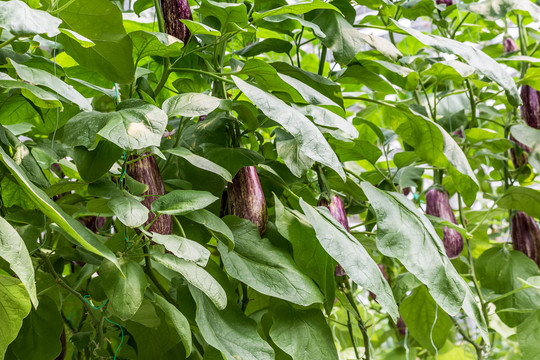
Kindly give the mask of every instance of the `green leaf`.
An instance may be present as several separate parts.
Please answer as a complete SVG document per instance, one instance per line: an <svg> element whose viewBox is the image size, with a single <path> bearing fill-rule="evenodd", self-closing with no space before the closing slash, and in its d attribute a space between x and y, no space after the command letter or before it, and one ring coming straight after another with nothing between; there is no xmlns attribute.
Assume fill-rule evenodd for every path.
<svg viewBox="0 0 540 360"><path fill-rule="evenodd" d="M339 10L334 6L328 3L326 3L320 0L315 0L311 1L303 1L293 4L283 6L270 10L263 12L256 12L252 15L254 20L259 20L271 16L279 15L284 14L292 14L297 15L304 14L313 10L317 10L324 9L332 10L339 13Z"/></svg>
<svg viewBox="0 0 540 360"><path fill-rule="evenodd" d="M95 44L95 43L89 39L79 34L74 31L73 30L60 28L60 32L66 35L72 39L76 41L84 48L88 48L96 45Z"/></svg>
<svg viewBox="0 0 540 360"><path fill-rule="evenodd" d="M137 61L148 56L171 57L180 55L184 45L182 41L170 35L164 33L148 32L140 30L129 33L129 37L131 38L133 45L133 56Z"/></svg>
<svg viewBox="0 0 540 360"><path fill-rule="evenodd" d="M282 159L293 175L301 178L305 173L312 168L314 161L301 152L298 142L294 137L283 130L279 128L276 128L275 133L276 134L275 141L275 145L278 156Z"/></svg>
<svg viewBox="0 0 540 360"><path fill-rule="evenodd" d="M25 287L35 308L38 308L38 300L36 292L35 276L32 261L24 241L17 232L4 218L0 217L0 257L9 263L11 269L21 281Z"/></svg>
<svg viewBox="0 0 540 360"><path fill-rule="evenodd" d="M449 316L439 308L429 293L426 287L421 286L413 290L412 294L402 301L399 308L410 335L419 342L421 346L435 353L435 348L440 350L444 345L451 329L453 324Z"/></svg>
<svg viewBox="0 0 540 360"><path fill-rule="evenodd" d="M110 199L107 204L110 209L122 224L134 228L143 225L148 219L148 209L138 200L130 194L124 194L124 196L117 196Z"/></svg>
<svg viewBox="0 0 540 360"><path fill-rule="evenodd" d="M60 338L64 328L64 324L60 313L54 300L47 296L40 296L40 301L39 306L35 311L33 308L29 315L24 320L20 331L15 341L11 344L10 349L18 359L33 360L52 359L56 359L62 349Z"/></svg>
<svg viewBox="0 0 540 360"><path fill-rule="evenodd" d="M116 257L113 252L109 249L92 233L79 222L67 214L40 189L30 182L19 166L6 153L0 146L0 160L7 168L30 198L34 201L40 211L41 211L62 228L77 245L80 245L87 250L96 254L102 256L115 264L119 268L120 266Z"/></svg>
<svg viewBox="0 0 540 360"><path fill-rule="evenodd" d="M443 243L430 222L424 215L420 214L412 202L399 193L383 192L367 182L362 182L361 186L377 216L377 248L384 255L398 259L408 271L415 275L418 279L427 286L431 295L443 310L451 316L457 314L462 306L467 314L475 321L487 342L487 331L484 319L478 311L476 304L470 300L474 299L468 286L455 269L446 255ZM422 249L422 257L418 256L418 250Z"/></svg>
<svg viewBox="0 0 540 360"><path fill-rule="evenodd" d="M242 3L226 3L209 0L202 0L198 12L205 17L211 16L215 18L220 22L221 26L220 30L222 34L225 34L239 29L245 27L248 23L246 6Z"/></svg>
<svg viewBox="0 0 540 360"><path fill-rule="evenodd" d="M231 173L224 168L209 160L203 157L194 154L186 148L182 147L177 147L170 149L166 151L173 155L181 157L187 161L194 166L207 171L211 172L220 176L225 180L229 182L233 181Z"/></svg>
<svg viewBox="0 0 540 360"><path fill-rule="evenodd" d="M220 240L224 242L229 242L230 245L234 245L234 236L232 232L222 219L205 209L201 209L182 215L185 217L192 221L193 221L206 227L206 229L210 231Z"/></svg>
<svg viewBox="0 0 540 360"><path fill-rule="evenodd" d="M337 157L321 133L313 123L308 118L273 95L266 92L234 76L233 79L240 90L256 105L261 109L264 114L284 127L297 141L302 152L309 158L333 169L345 180L345 176L344 171Z"/></svg>
<svg viewBox="0 0 540 360"><path fill-rule="evenodd" d="M523 11L528 12L535 21L540 21L540 7L528 0L484 0L484 1L468 4L464 7L474 13L481 15L487 19L493 21L505 18L510 11Z"/></svg>
<svg viewBox="0 0 540 360"><path fill-rule="evenodd" d="M526 213L535 218L540 218L540 191L530 188L513 186L508 188L504 194L497 203L499 207L521 211Z"/></svg>
<svg viewBox="0 0 540 360"><path fill-rule="evenodd" d="M169 117L181 116L188 117L195 117L208 114L220 106L223 100L212 96L200 93L184 93L165 100L162 107Z"/></svg>
<svg viewBox="0 0 540 360"><path fill-rule="evenodd" d="M89 151L95 148L99 140L98 135L110 141L126 151L131 151L152 146L160 146L161 138L167 124L167 115L157 107L139 100L128 100L121 103L118 107L118 111L107 113L93 112L81 113L73 117L66 123L64 141L69 146L85 146Z"/></svg>
<svg viewBox="0 0 540 360"><path fill-rule="evenodd" d="M30 8L25 2L18 0L0 1L0 27L10 32L13 36L24 37L30 37L37 34L46 34L52 38L60 32L58 28L61 22L60 20L46 12Z"/></svg>
<svg viewBox="0 0 540 360"><path fill-rule="evenodd" d="M510 128L510 132L515 139L525 145L531 148L531 151L528 155L528 162L540 173L540 130L535 129L529 126L523 125L515 125Z"/></svg>
<svg viewBox="0 0 540 360"><path fill-rule="evenodd" d="M226 245L218 242L218 249L227 272L230 276L243 282L260 293L286 300L299 305L306 306L316 303L322 303L323 299L320 291L312 280L301 272L290 255L282 249L276 247L266 238L261 239L257 228L251 221L233 216L227 216L223 219L233 233L235 240L235 246L233 251L229 251Z"/></svg>
<svg viewBox="0 0 540 360"><path fill-rule="evenodd" d="M121 158L123 152L121 148L109 142L102 141L97 144L95 149L91 151L82 146L76 146L73 156L76 167L82 179L88 182L93 182L99 179L110 170L115 163Z"/></svg>
<svg viewBox="0 0 540 360"><path fill-rule="evenodd" d="M122 14L118 6L107 0L95 0L91 1L81 0L75 0L71 5L59 12L64 27L77 33L95 43L92 47L86 48L77 41L63 34L59 35L58 39L64 46L66 53L81 65L97 72L109 80L118 83L127 84L133 81L135 71L132 53L132 43L123 26Z"/></svg>
<svg viewBox="0 0 540 360"><path fill-rule="evenodd" d="M152 240L158 244L164 245L166 249L179 258L184 260L193 262L203 267L207 264L210 257L210 252L202 245L186 238L175 235L162 235L157 233L153 233Z"/></svg>
<svg viewBox="0 0 540 360"><path fill-rule="evenodd" d="M221 36L221 33L217 30L211 27L204 24L187 19L181 19L180 21L184 24L193 35L202 35Z"/></svg>
<svg viewBox="0 0 540 360"><path fill-rule="evenodd" d="M331 216L327 208L321 207L314 208L301 199L300 204L304 213L316 232L318 240L327 253L339 263L354 282L372 292L376 295L378 301L386 312L396 321L398 317L398 310L389 285L376 263L370 256L364 248L344 227Z"/></svg>
<svg viewBox="0 0 540 360"><path fill-rule="evenodd" d="M334 342L331 331L324 316L321 311L317 309L297 310L288 305L282 305L273 310L273 323L270 329L270 336L276 345L296 360L310 360L315 359L340 360Z"/></svg>
<svg viewBox="0 0 540 360"><path fill-rule="evenodd" d="M70 85L67 84L55 76L43 70L33 68L17 63L10 59L10 63L14 68L20 78L30 83L47 87L66 99L79 106L80 109L86 111L90 111L92 108L90 101L83 96Z"/></svg>
<svg viewBox="0 0 540 360"><path fill-rule="evenodd" d="M514 290L519 289L523 286L522 282L517 278L526 279L532 276L538 275L538 268L536 264L524 254L518 251L509 251L502 247L488 249L478 259L476 266L478 277L482 288L492 290L495 294L502 295ZM540 307L540 290L533 288L527 288L519 291L494 302L500 319L507 325L511 327L515 327L522 322L534 311ZM505 309L520 309L516 312L508 311L501 311Z"/></svg>
<svg viewBox="0 0 540 360"><path fill-rule="evenodd" d="M202 209L218 200L218 198L207 191L189 190L175 190L165 195L160 197L153 202L151 206L152 211L159 214L182 215L193 211Z"/></svg>
<svg viewBox="0 0 540 360"><path fill-rule="evenodd" d="M264 161L264 157L255 151L243 148L228 148L210 144L203 144L203 149L204 157L213 162L216 163L225 169L233 176L242 168L248 166L254 166Z"/></svg>
<svg viewBox="0 0 540 360"><path fill-rule="evenodd" d="M2 325L2 330L0 333L0 358L3 359L8 345L14 341L23 323L23 319L28 315L31 309L31 303L27 291L18 279L0 274L0 308L4 309L0 313L0 322Z"/></svg>
<svg viewBox="0 0 540 360"><path fill-rule="evenodd" d="M521 354L524 359L535 359L540 357L540 333L538 330L540 326L540 310L537 310L523 321L517 328L517 338Z"/></svg>
<svg viewBox="0 0 540 360"><path fill-rule="evenodd" d="M326 306L333 306L334 301L335 285L334 275L335 263L333 259L328 255L317 239L315 231L303 214L295 210L284 207L277 197L274 195L276 219L276 225L279 232L285 238L292 244L294 260L302 271L311 277L318 285L322 290L326 297L327 302Z"/></svg>
<svg viewBox="0 0 540 360"><path fill-rule="evenodd" d="M457 41L439 36L424 34L417 30L405 27L394 21L394 24L424 44L432 47L439 51L450 54L459 56L466 62L477 70L481 74L500 85L505 91L511 105L516 106L522 105L521 99L514 81L505 69L493 59L482 51L476 48Z"/></svg>
<svg viewBox="0 0 540 360"><path fill-rule="evenodd" d="M119 271L114 264L108 261L103 262L99 270L99 274L102 279L103 288L110 302L110 305L114 314L124 321L128 320L137 312L141 305L144 297L144 292L147 286L146 277L142 268L139 264L132 260L129 260L121 263L122 272Z"/></svg>
<svg viewBox="0 0 540 360"><path fill-rule="evenodd" d="M154 293L156 299L156 303L163 311L167 316L171 324L170 325L175 329L177 334L180 338L185 348L187 356L192 352L192 338L190 326L188 321L186 317L173 305L168 302L162 297Z"/></svg>
<svg viewBox="0 0 540 360"><path fill-rule="evenodd" d="M54 94L39 87L23 81L18 81L12 78L8 75L0 72L0 87L7 89L21 89L22 95L32 101L36 106L46 108L54 108L58 107L63 108L62 104Z"/></svg>
<svg viewBox="0 0 540 360"><path fill-rule="evenodd" d="M210 298L217 308L223 310L227 304L227 296L224 289L222 287L207 271L193 262L181 259L169 254L161 254L155 251L151 251L152 259L162 265L180 274L192 285L203 292L209 298Z"/></svg>
<svg viewBox="0 0 540 360"><path fill-rule="evenodd" d="M365 34L360 32L347 21L340 13L333 11L326 10L320 12L312 19L307 19L317 24L326 35L326 37L320 39L325 46L332 50L334 56L337 62L345 65L351 62L362 48L366 44L374 48L385 56L394 61L402 56L401 52L389 41L383 38L372 35Z"/></svg>
<svg viewBox="0 0 540 360"><path fill-rule="evenodd" d="M208 299L203 293L190 286L190 291L197 304L196 321L204 340L210 345L221 351L227 360L274 360L275 358L273 349L262 339L257 330L257 324L243 313L235 303L231 302L224 311L219 311Z"/></svg>
<svg viewBox="0 0 540 360"><path fill-rule="evenodd" d="M289 54L292 49L293 45L288 41L280 39L273 38L269 38L249 45L237 51L236 50L236 54L244 57L253 57L259 55L263 53L272 52L287 54Z"/></svg>

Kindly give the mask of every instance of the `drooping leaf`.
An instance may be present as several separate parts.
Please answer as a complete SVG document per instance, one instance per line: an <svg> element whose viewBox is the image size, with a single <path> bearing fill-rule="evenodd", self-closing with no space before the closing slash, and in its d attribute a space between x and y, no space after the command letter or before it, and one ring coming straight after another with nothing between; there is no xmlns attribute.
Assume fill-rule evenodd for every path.
<svg viewBox="0 0 540 360"><path fill-rule="evenodd" d="M205 341L209 344L222 352L227 360L275 360L274 352L270 345L263 340L257 331L257 326L255 322L247 317L234 303L230 303L227 307L220 311L208 299L202 292L190 286L190 291L197 304L196 321Z"/></svg>
<svg viewBox="0 0 540 360"><path fill-rule="evenodd" d="M287 104L273 95L266 92L238 78L233 76L234 81L241 91L271 119L281 124L298 142L301 150L306 156L327 166L335 170L345 181L345 175L342 167L334 152L328 144L321 133L309 119Z"/></svg>
<svg viewBox="0 0 540 360"><path fill-rule="evenodd" d="M28 315L31 309L31 302L27 291L18 279L0 274L0 307L5 311L0 311L0 322L2 325L2 331L0 331L0 358L4 358L5 353L8 345L14 341L23 323L23 319Z"/></svg>
<svg viewBox="0 0 540 360"><path fill-rule="evenodd" d="M175 306L171 304L162 297L156 294L155 293L156 303L163 311L168 317L170 321L172 326L176 331L181 340L184 345L187 355L191 354L192 348L192 338L191 331L189 323L187 319Z"/></svg>
<svg viewBox="0 0 540 360"><path fill-rule="evenodd" d="M194 262L198 265L205 267L210 257L210 252L205 247L194 241L186 238L175 235L162 235L154 232L152 239L155 242L165 246L165 248L177 257L184 260Z"/></svg>
<svg viewBox="0 0 540 360"><path fill-rule="evenodd" d="M231 173L224 168L217 164L205 158L195 154L183 147L177 147L167 150L167 152L172 154L172 155L181 157L187 161L194 166L199 168L216 174L220 176L225 180L229 182L233 181Z"/></svg>
<svg viewBox="0 0 540 360"><path fill-rule="evenodd" d="M528 12L531 17L536 21L540 21L540 7L531 1L523 0L484 0L484 1L467 4L466 8L470 11L483 16L487 19L493 21L505 18L509 12L515 10Z"/></svg>
<svg viewBox="0 0 540 360"><path fill-rule="evenodd" d="M24 285L35 308L38 308L38 300L36 292L35 276L32 262L27 248L24 241L17 232L4 218L0 217L0 257L9 263L11 268Z"/></svg>
<svg viewBox="0 0 540 360"><path fill-rule="evenodd" d="M203 149L204 157L226 169L233 177L242 168L248 166L254 166L264 161L264 157L255 151L243 148L233 147L235 148L228 148L210 144L204 144Z"/></svg>
<svg viewBox="0 0 540 360"><path fill-rule="evenodd" d="M225 34L234 31L247 25L248 21L246 7L244 3L226 3L209 0L203 0L198 10L201 15L205 16L211 16L215 18L220 22L221 26L220 30L222 34Z"/></svg>
<svg viewBox="0 0 540 360"><path fill-rule="evenodd" d="M251 221L233 216L227 216L223 219L233 233L235 240L235 246L233 251L229 251L226 245L218 242L218 248L226 270L230 276L243 282L254 289L264 294L286 300L299 305L306 306L323 301L320 291L312 280L300 271L292 258L284 251L276 247L266 238L261 239L257 228Z"/></svg>
<svg viewBox="0 0 540 360"><path fill-rule="evenodd" d="M171 57L180 55L183 47L182 41L170 35L162 33L148 32L140 30L129 33L129 37L131 38L133 45L133 57L137 60L143 59L144 57L151 56Z"/></svg>
<svg viewBox="0 0 540 360"><path fill-rule="evenodd" d="M0 73L0 87L8 89L13 89L17 88L21 89L21 93L27 98L28 98L37 106L45 108L49 108L62 107L61 103L58 99L53 93L26 82L22 81L18 81L12 78L8 74Z"/></svg>
<svg viewBox="0 0 540 360"><path fill-rule="evenodd" d="M336 7L332 5L319 0L314 0L312 1L303 1L296 3L288 5L281 6L274 9L262 12L256 12L252 15L254 19L259 20L271 16L279 15L284 14L292 14L299 15L304 14L310 11L324 9L332 10L339 13L339 11Z"/></svg>
<svg viewBox="0 0 540 360"><path fill-rule="evenodd" d="M293 46L290 42L280 39L273 38L269 38L261 41L247 46L235 52L237 55L245 57L253 57L265 53L272 51L273 52L287 54L291 51Z"/></svg>
<svg viewBox="0 0 540 360"><path fill-rule="evenodd" d="M110 199L107 204L110 209L119 220L125 225L129 227L137 227L143 225L148 219L148 209L137 199L129 194L124 194L124 196L117 196Z"/></svg>
<svg viewBox="0 0 540 360"><path fill-rule="evenodd" d="M540 219L540 191L530 188L513 186L508 188L502 197L498 200L497 205L500 207L507 209L512 209L524 212L535 218Z"/></svg>
<svg viewBox="0 0 540 360"><path fill-rule="evenodd" d="M18 0L9 0L11 1L0 2L0 27L10 32L13 36L24 37L30 37L37 34L46 34L51 37L55 36L60 32L58 28L61 22L60 20L45 11L30 8L25 2Z"/></svg>
<svg viewBox="0 0 540 360"><path fill-rule="evenodd" d="M339 358L334 342L331 331L324 316L321 311L317 309L297 310L288 305L282 305L273 310L273 323L270 329L270 336L276 345L296 360L306 360L317 359L338 360Z"/></svg>
<svg viewBox="0 0 540 360"><path fill-rule="evenodd" d="M162 196L154 201L151 206L153 212L163 214L178 215L182 215L193 211L202 209L218 200L219 199L207 191L187 190L175 190L163 196Z"/></svg>
<svg viewBox="0 0 540 360"><path fill-rule="evenodd" d="M234 236L232 232L222 219L205 209L201 209L183 215L190 220L195 222L204 226L209 230L219 239L224 242L229 242L230 245L234 245Z"/></svg>
<svg viewBox="0 0 540 360"><path fill-rule="evenodd" d="M321 207L314 208L301 199L300 204L304 213L316 232L318 240L327 253L339 263L354 282L374 293L384 310L396 321L398 317L398 309L387 281L386 281L376 263L369 255L362 245L338 222L330 214L327 208Z"/></svg>
<svg viewBox="0 0 540 360"><path fill-rule="evenodd" d="M540 310L537 310L524 320L517 328L517 337L521 354L525 358L530 359L534 359L540 357L540 333L538 329L540 325Z"/></svg>
<svg viewBox="0 0 540 360"><path fill-rule="evenodd" d="M174 96L168 99L164 102L162 107L169 117L179 116L192 117L206 115L219 107L223 100L209 95L198 93L186 93Z"/></svg>

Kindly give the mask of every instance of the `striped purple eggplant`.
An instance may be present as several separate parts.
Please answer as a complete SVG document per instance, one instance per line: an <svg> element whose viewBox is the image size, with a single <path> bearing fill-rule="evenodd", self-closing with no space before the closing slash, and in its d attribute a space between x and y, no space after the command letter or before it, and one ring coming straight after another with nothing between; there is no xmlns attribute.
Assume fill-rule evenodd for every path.
<svg viewBox="0 0 540 360"><path fill-rule="evenodd" d="M193 20L191 11L188 0L161 0L161 4L164 20L166 33L180 39L185 45L189 41L191 34L187 27L180 21L184 19L189 20Z"/></svg>
<svg viewBox="0 0 540 360"><path fill-rule="evenodd" d="M521 116L524 121L531 127L536 129L540 129L540 92L539 92L530 86L524 85L521 89L521 97L523 104L521 107Z"/></svg>
<svg viewBox="0 0 540 360"><path fill-rule="evenodd" d="M165 195L165 190L163 180L157 163L154 156L148 156L128 165L127 170L127 174L137 181L148 186L148 190L142 194L142 195L146 196L141 203L150 210L152 202L157 199L159 195ZM158 233L164 235L168 235L172 233L172 216L163 214L159 216L157 220L151 225L148 231ZM155 219L155 214L149 211L149 215L145 225L147 225ZM132 160L136 158L136 156L132 156L127 160ZM147 196L145 195L155 195L153 196Z"/></svg>
<svg viewBox="0 0 540 360"><path fill-rule="evenodd" d="M265 198L255 166L248 166L240 169L229 186L227 190L229 213L230 214L249 220L255 224L262 236L266 230L268 219L267 208Z"/></svg>
<svg viewBox="0 0 540 360"><path fill-rule="evenodd" d="M401 336L405 336L407 327L401 315L400 315L396 323L396 327L398 331Z"/></svg>
<svg viewBox="0 0 540 360"><path fill-rule="evenodd" d="M515 146L510 149L511 158L514 165L516 169L528 163L528 154L531 150L529 147L519 142L512 136L510 136L510 140L515 143Z"/></svg>
<svg viewBox="0 0 540 360"><path fill-rule="evenodd" d="M332 216L349 232L350 232L347 216L342 199L337 195L333 195L330 205L326 199L322 197L318 200L318 206L323 206L328 208ZM347 274L340 264L337 264L335 270L335 276L343 276Z"/></svg>
<svg viewBox="0 0 540 360"><path fill-rule="evenodd" d="M503 40L503 50L505 54L512 52L518 51L519 49L517 45L513 39L509 37L508 37Z"/></svg>
<svg viewBox="0 0 540 360"><path fill-rule="evenodd" d="M437 189L430 189L426 195L426 214L438 217L454 224L457 224L457 222L452 208L450 207L448 193L445 191L441 191ZM451 259L457 258L461 253L463 249L463 238L460 233L456 230L445 227L443 229L444 236L443 237L443 242L447 256Z"/></svg>
<svg viewBox="0 0 540 360"><path fill-rule="evenodd" d="M511 221L511 232L512 242L514 249L522 252L530 258L540 265L540 256L539 252L540 248L540 231L537 224L533 218L523 212L519 211L513 217Z"/></svg>

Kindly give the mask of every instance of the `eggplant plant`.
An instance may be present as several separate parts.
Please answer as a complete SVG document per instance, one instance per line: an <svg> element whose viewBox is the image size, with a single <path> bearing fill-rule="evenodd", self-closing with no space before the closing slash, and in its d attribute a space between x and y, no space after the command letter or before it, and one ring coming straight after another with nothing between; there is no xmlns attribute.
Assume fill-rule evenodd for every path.
<svg viewBox="0 0 540 360"><path fill-rule="evenodd" d="M0 0L0 359L27 360L81 359L299 360L402 359L537 359L540 353L540 228L540 97L539 6L530 1L387 0Z"/></svg>

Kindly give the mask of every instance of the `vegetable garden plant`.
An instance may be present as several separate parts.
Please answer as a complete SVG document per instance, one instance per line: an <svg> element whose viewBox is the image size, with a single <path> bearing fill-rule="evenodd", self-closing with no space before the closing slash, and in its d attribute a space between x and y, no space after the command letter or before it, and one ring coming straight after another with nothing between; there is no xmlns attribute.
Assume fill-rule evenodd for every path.
<svg viewBox="0 0 540 360"><path fill-rule="evenodd" d="M540 31L540 7L528 0L365 0L303 1L267 0L139 0L131 2L100 0L0 0L0 359L183 359L206 360L469 359L540 359L540 232L540 195L537 175L540 170Z"/></svg>

